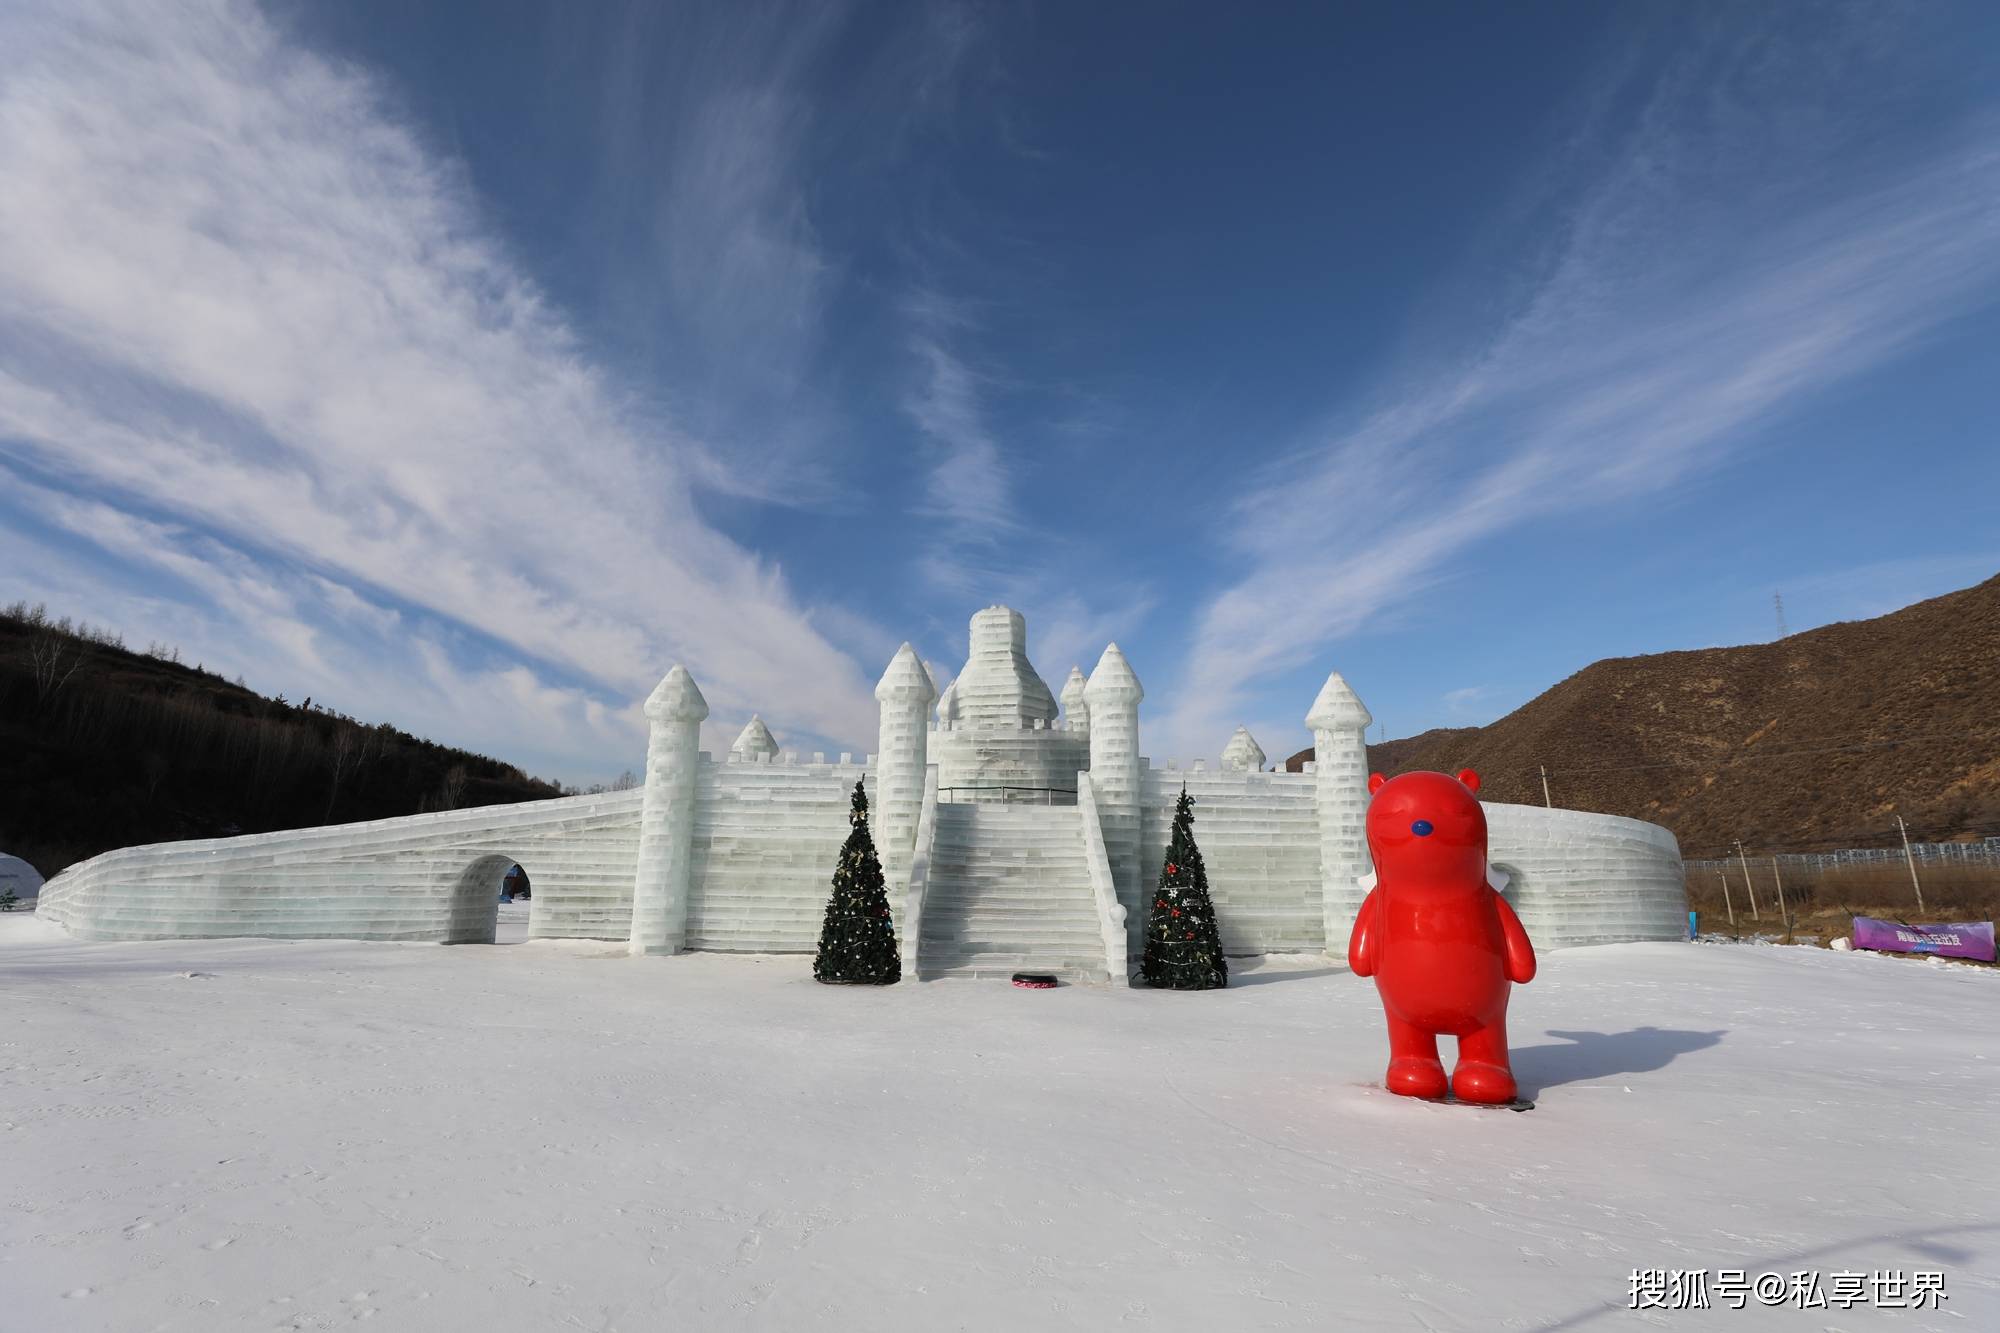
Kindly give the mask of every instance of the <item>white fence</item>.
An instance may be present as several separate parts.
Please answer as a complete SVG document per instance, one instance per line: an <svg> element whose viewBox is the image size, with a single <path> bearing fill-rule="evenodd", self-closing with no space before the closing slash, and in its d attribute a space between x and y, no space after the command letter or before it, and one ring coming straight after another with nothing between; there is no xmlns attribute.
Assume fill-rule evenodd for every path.
<svg viewBox="0 0 2000 1333"><path fill-rule="evenodd" d="M1887 863L1900 865L1905 862L1904 848L1898 845L1885 848L1849 849L1823 853L1792 853L1753 855L1749 859L1755 867L1765 866L1775 860L1782 871L1813 873ZM1911 843L1908 852L1922 866L1964 865L2000 868L2000 839L1988 839L1982 842L1962 843ZM1686 860L1687 873L1741 872L1741 861L1735 856L1705 860Z"/></svg>

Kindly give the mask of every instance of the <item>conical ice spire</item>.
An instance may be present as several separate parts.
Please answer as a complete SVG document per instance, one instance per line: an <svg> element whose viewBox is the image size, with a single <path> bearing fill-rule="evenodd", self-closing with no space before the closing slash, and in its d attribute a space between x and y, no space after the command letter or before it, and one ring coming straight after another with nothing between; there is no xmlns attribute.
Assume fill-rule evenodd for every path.
<svg viewBox="0 0 2000 1333"><path fill-rule="evenodd" d="M1073 665L1060 693L1059 699L1066 716L1072 722L1081 720L1080 714L1087 710L1085 695L1087 681L1079 666Z"/></svg>
<svg viewBox="0 0 2000 1333"><path fill-rule="evenodd" d="M780 751L774 737L759 715L754 714L731 746L731 754L752 760L768 757L775 757Z"/></svg>
<svg viewBox="0 0 2000 1333"><path fill-rule="evenodd" d="M1315 700L1305 720L1308 727L1314 730L1344 730L1365 731L1373 722L1372 716L1338 671L1330 674Z"/></svg>
<svg viewBox="0 0 2000 1333"><path fill-rule="evenodd" d="M1260 771L1266 761L1266 754L1254 739L1245 726L1239 726L1231 738L1222 755L1224 767L1244 771Z"/></svg>
<svg viewBox="0 0 2000 1333"><path fill-rule="evenodd" d="M691 676L683 665L675 664L646 700L644 710L648 718L654 720L700 721L706 719L709 711L706 702Z"/></svg>
<svg viewBox="0 0 2000 1333"><path fill-rule="evenodd" d="M1086 703L1092 711L1105 704L1135 704L1144 699L1143 688L1118 646L1114 643L1108 645L1087 681L1085 692Z"/></svg>
<svg viewBox="0 0 2000 1333"><path fill-rule="evenodd" d="M916 702L926 709L935 701L936 692L930 676L911 644L905 642L901 646L875 689L875 698L880 702Z"/></svg>

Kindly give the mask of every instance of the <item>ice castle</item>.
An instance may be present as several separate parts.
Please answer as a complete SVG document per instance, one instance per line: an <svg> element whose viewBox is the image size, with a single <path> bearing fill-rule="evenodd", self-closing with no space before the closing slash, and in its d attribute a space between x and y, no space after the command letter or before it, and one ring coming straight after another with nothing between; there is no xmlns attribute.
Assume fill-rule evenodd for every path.
<svg viewBox="0 0 2000 1333"><path fill-rule="evenodd" d="M1144 889L1158 873L1177 792L1190 790L1224 944L1230 954L1342 952L1370 865L1364 839L1367 708L1336 671L1307 709L1318 761L1302 773L1264 772L1264 751L1239 727L1217 767L1155 768L1140 751L1141 682L1116 644L1107 647L1088 676L1073 667L1057 697L1029 662L1022 614L996 605L972 616L968 662L942 695L910 644L899 649L874 692L880 708L878 752L863 759L785 754L759 715L719 760L698 748L707 706L690 673L676 665L646 700L649 740L644 785L625 791L232 838L118 849L72 867L44 886L38 914L89 940L243 936L493 942L500 874L518 862L533 876L529 937L625 940L634 955L708 951L803 953L814 950L854 781L866 782L907 973L922 979L1042 971L1124 985L1135 962ZM1684 937L1686 919L1680 853L1670 832L1637 819L1487 802L1491 863L1508 875L1507 895L1540 947Z"/></svg>

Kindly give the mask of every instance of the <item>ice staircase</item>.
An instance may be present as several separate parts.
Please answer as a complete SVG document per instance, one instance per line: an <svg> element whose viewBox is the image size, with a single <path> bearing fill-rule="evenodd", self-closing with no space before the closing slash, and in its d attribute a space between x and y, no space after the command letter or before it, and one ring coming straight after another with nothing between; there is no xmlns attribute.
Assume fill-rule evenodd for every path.
<svg viewBox="0 0 2000 1333"><path fill-rule="evenodd" d="M1080 814L1075 806L1029 806L986 803L941 803L935 807L935 834L921 922L917 969L920 979L944 977L1007 978L1017 971L1050 972L1066 980L1104 982L1107 978L1106 951L1088 875Z"/></svg>

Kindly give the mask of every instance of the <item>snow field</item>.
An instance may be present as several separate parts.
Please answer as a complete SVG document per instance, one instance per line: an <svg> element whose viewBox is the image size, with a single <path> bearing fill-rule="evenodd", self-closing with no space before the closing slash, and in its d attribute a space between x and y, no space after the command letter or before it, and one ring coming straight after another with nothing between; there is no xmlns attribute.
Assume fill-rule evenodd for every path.
<svg viewBox="0 0 2000 1333"><path fill-rule="evenodd" d="M0 1330L393 1328L429 1330L1331 1328L1467 1330L1619 1327L2000 1328L2000 1211L1992 1203L2000 1081L2000 973L1809 949L1645 943L1555 951L1513 1002L1516 1071L1540 1107L1526 1115L1409 1103L1374 1088L1386 1056L1373 988L1321 959L1275 958L1233 972L1229 991L1198 993L944 981L879 989L815 986L808 957L627 957L623 945L568 941L491 947L235 940L87 945L20 915L0 917L6 1207L0 1227ZM1627 1311L1633 1268L1944 1269L1942 1311Z"/></svg>

